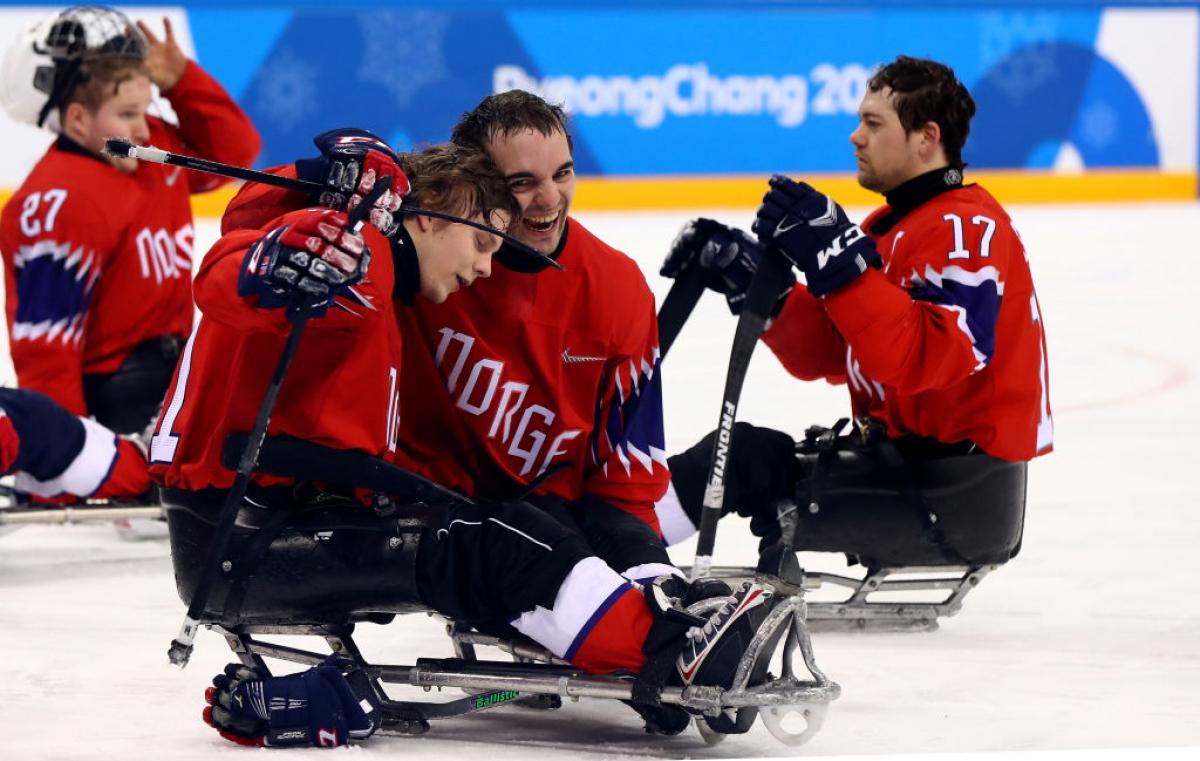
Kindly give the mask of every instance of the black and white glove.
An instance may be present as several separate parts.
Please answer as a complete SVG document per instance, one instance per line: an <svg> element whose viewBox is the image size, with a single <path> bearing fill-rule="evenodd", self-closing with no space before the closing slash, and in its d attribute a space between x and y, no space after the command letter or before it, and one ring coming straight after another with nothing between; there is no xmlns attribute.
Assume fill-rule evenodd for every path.
<svg viewBox="0 0 1200 761"><path fill-rule="evenodd" d="M770 179L770 189L764 198L752 228L762 244L779 248L805 275L808 289L815 296L820 297L848 284L866 272L868 267L882 268L882 262L873 240L849 220L843 209L830 198L805 183L799 183L777 174Z"/></svg>
<svg viewBox="0 0 1200 761"><path fill-rule="evenodd" d="M236 663L227 665L224 672L213 679L213 686L206 690L203 720L229 741L243 745L261 747L311 746L332 747L366 739L374 732L379 723L371 717L375 712L372 704L357 695L332 656L320 664L298 674L281 677L272 677Z"/></svg>
<svg viewBox="0 0 1200 761"><path fill-rule="evenodd" d="M252 245L247 253L238 277L238 295L242 297L257 296L259 308L307 308L312 316L323 315L338 291L360 281L369 265L371 253L362 236L347 229L347 215L328 209L306 209L300 218L272 230Z"/></svg>
<svg viewBox="0 0 1200 761"><path fill-rule="evenodd" d="M698 218L685 224L675 239L659 273L663 276L674 279L695 268L699 268L705 272L705 286L711 290L724 294L730 311L735 315L740 314L753 277L757 271L764 252L762 244L743 231L706 218ZM783 288L773 314L777 312L795 284L795 276L789 271L787 285Z"/></svg>
<svg viewBox="0 0 1200 761"><path fill-rule="evenodd" d="M326 189L311 199L314 204L348 213L355 208L372 189L377 181L386 176L393 177L392 187L377 200L368 217L368 221L389 239L395 232L400 222L398 212L404 198L410 190L409 180L399 165L397 156L381 138L366 130L351 128L341 128L322 133L314 138L314 143L321 153L319 157L295 161L298 177L324 185Z"/></svg>

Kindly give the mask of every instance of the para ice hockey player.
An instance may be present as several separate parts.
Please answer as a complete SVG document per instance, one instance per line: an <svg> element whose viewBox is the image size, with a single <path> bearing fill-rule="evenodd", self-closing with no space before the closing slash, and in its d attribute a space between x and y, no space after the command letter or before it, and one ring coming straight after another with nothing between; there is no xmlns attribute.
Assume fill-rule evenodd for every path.
<svg viewBox="0 0 1200 761"><path fill-rule="evenodd" d="M8 319L18 385L42 392L77 416L89 416L117 434L143 433L157 410L193 318L190 289L194 233L190 205L190 194L213 190L224 179L100 154L105 138L117 137L231 163L250 164L260 149L259 136L246 116L215 80L182 54L167 20L163 39L111 8L73 7L32 28L11 50L4 67L4 102L11 117L56 132L57 138L4 209L0 222L0 247L5 258ZM178 127L148 113L153 85L162 92L178 116Z"/></svg>
<svg viewBox="0 0 1200 761"><path fill-rule="evenodd" d="M848 384L857 429L850 437L815 428L800 449L786 433L737 424L724 507L747 516L765 546L781 539L777 501L794 498L801 508L792 516L796 549L845 552L870 565L1001 564L1018 551L1024 514L1026 461L1052 450L1052 434L1045 336L1026 253L1008 214L982 186L963 183L962 150L976 106L951 69L937 62L900 56L873 75L859 109L860 123L851 135L861 185L884 195L887 203L856 227L834 201L805 184L779 176L772 179L753 227L758 239L710 220L696 220L683 228L661 270L670 278L698 266L736 314L766 249L778 250L806 277L801 288L790 273L763 339L793 376ZM698 526L712 435L671 460L672 487L659 509L674 515L675 542Z"/></svg>
<svg viewBox="0 0 1200 761"><path fill-rule="evenodd" d="M142 495L150 488L150 482L143 454L132 442L116 435L93 420L73 415L45 395L29 389L0 388L0 475L16 473L15 486L17 491L47 500L54 500L66 496L105 499Z"/></svg>
<svg viewBox="0 0 1200 761"><path fill-rule="evenodd" d="M406 335L404 397L423 398L422 404L402 418L399 462L417 472L469 494L496 496L519 494L533 487L534 495L568 503L584 513L614 506L657 530L654 504L667 488L657 332L653 297L635 262L606 244L568 214L576 185L571 141L562 109L528 93L516 90L489 96L459 120L451 140L486 150L501 170L522 208L515 235L563 265L566 271L545 278L535 267L512 261L503 247L493 277L459 298L438 305L425 303L398 315ZM667 564L665 553L654 559Z"/></svg>
<svg viewBox="0 0 1200 761"><path fill-rule="evenodd" d="M202 513L221 503L234 474L218 464L225 433L248 429L287 330L286 309L316 298L319 310L283 384L268 434L295 436L331 447L389 458L396 441L397 397L402 337L392 312L419 295L435 303L488 274L500 239L457 225L407 213L397 226L381 214L357 236L341 228L346 218L335 208L299 207L250 230L249 223L282 208L280 197L252 188L236 197L225 217L226 234L205 259L196 281L197 304L204 314L184 353L152 446L153 467L168 503ZM762 586L748 583L706 620L679 622L668 596L688 593L678 580L667 579L645 594L594 555L580 534L542 510L521 501L461 502L429 509L412 566L399 578L363 580L490 632L523 634L587 670L640 672L649 683L730 684L742 652L772 606L772 594ZM277 678L234 666L214 680L204 717L228 739L254 745L333 745L368 736L375 728L359 694L337 669L324 665L300 675ZM385 145L358 130L319 136L319 175L360 177L407 176L412 200L421 207L507 226L517 212L505 183L483 153L466 146L439 146L395 160ZM311 483L257 475L240 512L250 524L273 509L329 504L336 496ZM745 731L753 712L712 719L725 731ZM354 196L322 194L322 203L352 205ZM765 679L766 660L754 670L754 680ZM297 162L301 173L313 170L314 163ZM353 507L355 494L340 497Z"/></svg>

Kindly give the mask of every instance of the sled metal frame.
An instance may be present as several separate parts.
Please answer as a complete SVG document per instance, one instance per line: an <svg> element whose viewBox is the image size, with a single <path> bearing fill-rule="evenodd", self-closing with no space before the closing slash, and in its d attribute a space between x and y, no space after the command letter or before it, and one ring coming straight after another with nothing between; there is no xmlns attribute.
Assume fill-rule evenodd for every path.
<svg viewBox="0 0 1200 761"><path fill-rule="evenodd" d="M330 652L343 656L366 674L382 717L381 730L389 734L418 735L429 731L431 721L468 714L511 703L546 709L558 708L563 698L632 699L632 677L589 674L565 662L535 644L482 634L451 620L445 625L455 647L456 658L433 659L419 658L413 666L370 664L352 639L356 622L387 623L392 614L367 614L350 624L241 623L232 625L206 621L207 627L222 635L244 665L267 668L266 658L310 666L322 662L327 654L264 641L262 635L315 636L323 638ZM660 702L681 706L699 715L717 716L725 709L756 707L767 728L780 741L793 746L803 744L821 728L830 703L840 695L840 686L829 680L816 664L805 620L805 603L801 594L782 598L763 623L739 664L731 689L705 686L664 687ZM745 686L760 652L778 627L788 627L783 644L782 676L753 687ZM384 688L385 683L432 689L461 688L468 696L441 702L391 699ZM480 660L475 653L476 646L494 646L514 657L514 662ZM783 728L783 720L794 712L804 718L804 730L796 732ZM697 721L705 741L711 744L724 738ZM802 679L792 664L798 650L808 674Z"/></svg>
<svg viewBox="0 0 1200 761"><path fill-rule="evenodd" d="M888 566L868 569L862 578L825 572L805 572L803 587L804 591L814 591L829 587L849 588L850 594L843 599L834 601L808 601L806 621L810 632L859 632L936 631L939 627L939 618L956 615L961 609L963 599L990 573L999 568L999 564L985 565L964 565ZM870 600L871 596L903 592L931 592L946 591L946 596L939 601L896 601L894 597L887 601ZM732 580L748 579L754 577L754 569L725 566L712 568L711 576Z"/></svg>
<svg viewBox="0 0 1200 761"><path fill-rule="evenodd" d="M59 507L0 507L0 526L17 526L39 524L79 524L100 521L108 521L124 519L157 519L163 517L163 511L160 506L138 505L128 505L114 506L106 502L98 501L78 505Z"/></svg>

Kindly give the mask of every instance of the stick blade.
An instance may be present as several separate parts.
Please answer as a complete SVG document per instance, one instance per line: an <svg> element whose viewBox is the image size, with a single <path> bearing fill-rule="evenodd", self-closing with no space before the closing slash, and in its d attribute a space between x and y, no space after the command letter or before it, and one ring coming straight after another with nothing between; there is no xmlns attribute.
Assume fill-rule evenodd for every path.
<svg viewBox="0 0 1200 761"><path fill-rule="evenodd" d="M108 155L121 158L126 158L130 157L133 151L133 144L128 140L121 138L107 138L105 142L102 152Z"/></svg>

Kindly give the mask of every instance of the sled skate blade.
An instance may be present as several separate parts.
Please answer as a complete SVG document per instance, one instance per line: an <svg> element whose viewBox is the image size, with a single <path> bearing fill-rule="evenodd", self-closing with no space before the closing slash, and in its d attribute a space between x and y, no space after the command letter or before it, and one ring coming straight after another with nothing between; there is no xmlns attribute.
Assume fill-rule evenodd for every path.
<svg viewBox="0 0 1200 761"><path fill-rule="evenodd" d="M717 745L725 739L728 735L716 731L710 727L703 717L699 716L694 716L693 721L704 743L709 747Z"/></svg>
<svg viewBox="0 0 1200 761"><path fill-rule="evenodd" d="M822 727L829 708L828 703L814 703L800 706L769 706L760 709L760 716L764 725L773 737L786 745L795 747L803 744L813 737ZM801 726L800 731L793 731L797 723Z"/></svg>
<svg viewBox="0 0 1200 761"><path fill-rule="evenodd" d="M952 616L960 611L963 599L989 573L1000 566L901 566L870 569L862 579L814 571L806 575L806 587L813 589L836 586L851 589L851 595L839 601L809 601L807 619L811 631L825 632L836 631L936 631L940 618Z"/></svg>

